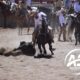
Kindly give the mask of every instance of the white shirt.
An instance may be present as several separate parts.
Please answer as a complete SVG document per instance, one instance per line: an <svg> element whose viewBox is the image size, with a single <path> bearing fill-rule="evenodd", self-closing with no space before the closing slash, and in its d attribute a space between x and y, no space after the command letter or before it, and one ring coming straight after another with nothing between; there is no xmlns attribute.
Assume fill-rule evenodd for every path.
<svg viewBox="0 0 80 80"><path fill-rule="evenodd" d="M15 0L10 0L11 3L15 3Z"/></svg>
<svg viewBox="0 0 80 80"><path fill-rule="evenodd" d="M31 4L32 0L26 0L26 4L29 6L31 6Z"/></svg>
<svg viewBox="0 0 80 80"><path fill-rule="evenodd" d="M35 28L40 27L41 27L42 23L42 14L45 18L47 15L43 12L39 12L38 15L38 19L34 18L35 26Z"/></svg>
<svg viewBox="0 0 80 80"><path fill-rule="evenodd" d="M46 13L42 12L39 12L38 15L41 20L42 20L42 16L44 16L45 20L47 17Z"/></svg>
<svg viewBox="0 0 80 80"><path fill-rule="evenodd" d="M38 18L37 20L36 18L34 19L35 23L35 28L39 27L41 24L42 23L40 19Z"/></svg>
<svg viewBox="0 0 80 80"><path fill-rule="evenodd" d="M74 5L74 11L76 12L80 12L80 6L79 2L75 2Z"/></svg>

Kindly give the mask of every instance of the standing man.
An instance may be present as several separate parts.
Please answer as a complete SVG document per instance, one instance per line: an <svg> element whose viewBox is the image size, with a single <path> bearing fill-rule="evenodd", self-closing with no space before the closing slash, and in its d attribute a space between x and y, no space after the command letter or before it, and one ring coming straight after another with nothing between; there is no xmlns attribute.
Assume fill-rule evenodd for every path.
<svg viewBox="0 0 80 80"><path fill-rule="evenodd" d="M26 6L27 8L27 6L30 7L31 7L32 0L25 0Z"/></svg>
<svg viewBox="0 0 80 80"><path fill-rule="evenodd" d="M64 2L65 8L69 9L70 8L71 0L64 0Z"/></svg>
<svg viewBox="0 0 80 80"><path fill-rule="evenodd" d="M61 41L60 37L61 39L61 34L63 34L63 40L66 41L66 23L64 13L64 11L65 13L64 8L61 8L57 13L57 14L59 21L60 26L60 30L58 38L58 41Z"/></svg>
<svg viewBox="0 0 80 80"><path fill-rule="evenodd" d="M31 6L32 0L27 0L27 6Z"/></svg>
<svg viewBox="0 0 80 80"><path fill-rule="evenodd" d="M74 0L74 10L77 14L78 13L80 12L80 0Z"/></svg>

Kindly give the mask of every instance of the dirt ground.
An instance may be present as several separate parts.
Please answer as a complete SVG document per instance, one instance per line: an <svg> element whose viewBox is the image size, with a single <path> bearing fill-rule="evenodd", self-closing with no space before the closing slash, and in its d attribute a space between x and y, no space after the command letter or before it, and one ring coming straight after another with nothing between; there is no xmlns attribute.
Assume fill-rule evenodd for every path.
<svg viewBox="0 0 80 80"><path fill-rule="evenodd" d="M74 41L72 42L58 42L57 40L57 36L56 34L54 39L55 43L53 45L54 49L55 47L56 49L54 52L55 56L54 54L53 58L49 59L44 58L36 59L34 57L22 55L18 56L13 57L15 56L4 57L6 56L0 56L0 80L80 80L80 76L73 75L71 71L68 69L64 63L64 59L67 53L73 49L78 48L80 48L80 45L76 46L74 45ZM4 29L0 28L0 48L3 47L4 47L8 50L12 50L14 48L18 47L20 42L21 41L25 41L30 42L32 37L30 34L32 34L32 29L28 35L27 36L27 31L26 27L23 31L23 35L18 35L18 29ZM48 46L47 49L48 53L51 53L48 50Z"/></svg>

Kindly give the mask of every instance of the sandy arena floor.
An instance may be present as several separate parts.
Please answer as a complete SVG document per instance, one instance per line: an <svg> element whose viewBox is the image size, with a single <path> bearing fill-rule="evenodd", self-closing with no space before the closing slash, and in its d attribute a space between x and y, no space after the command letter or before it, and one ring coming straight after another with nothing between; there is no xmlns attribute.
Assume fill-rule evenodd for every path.
<svg viewBox="0 0 80 80"><path fill-rule="evenodd" d="M53 52L56 54L52 57L54 58L48 59L43 58L37 59L34 58L34 57L22 55L14 57L12 56L7 57L3 56L0 56L0 80L80 80L80 77L78 76L74 76L70 70L68 69L64 63L64 59L67 53L71 50L76 48L80 48L80 45L76 46L74 45L74 41L72 42L58 42L57 39L57 35L55 35L55 43L53 45L54 49L55 48L57 49ZM25 41L30 42L31 40L32 35L31 37L31 35L25 35L27 34L27 29L25 29L23 30L23 34L22 36L18 35L18 29L4 29L0 28L0 49L1 47L5 47L5 48L10 50L19 46L20 41ZM30 31L30 34L33 32L31 31ZM49 53L48 49L47 50Z"/></svg>

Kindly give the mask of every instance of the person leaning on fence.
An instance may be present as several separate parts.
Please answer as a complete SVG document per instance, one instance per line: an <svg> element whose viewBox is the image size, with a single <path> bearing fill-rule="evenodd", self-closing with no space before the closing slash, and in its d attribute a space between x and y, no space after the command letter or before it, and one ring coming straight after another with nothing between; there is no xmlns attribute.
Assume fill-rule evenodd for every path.
<svg viewBox="0 0 80 80"><path fill-rule="evenodd" d="M64 8L61 8L61 9L57 11L57 15L59 20L60 28L58 39L58 41L61 41L60 37L61 39L61 34L63 34L63 40L66 41L66 25L65 16L65 12Z"/></svg>

